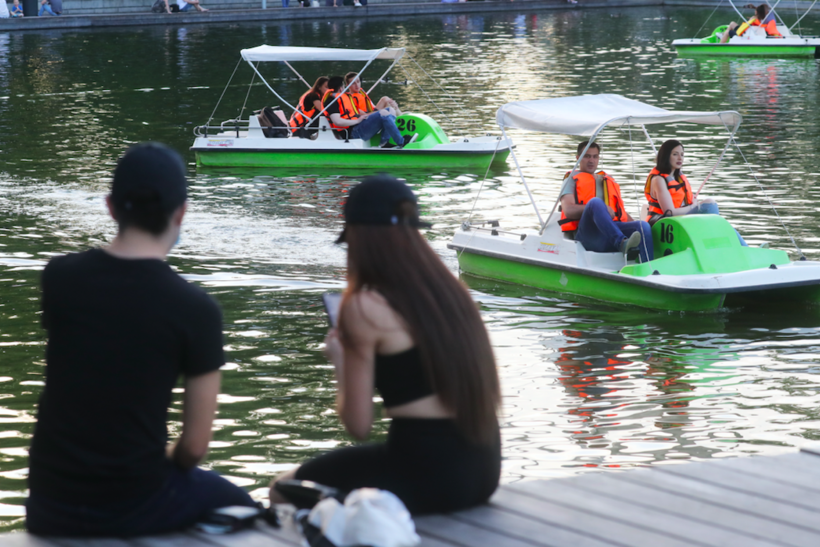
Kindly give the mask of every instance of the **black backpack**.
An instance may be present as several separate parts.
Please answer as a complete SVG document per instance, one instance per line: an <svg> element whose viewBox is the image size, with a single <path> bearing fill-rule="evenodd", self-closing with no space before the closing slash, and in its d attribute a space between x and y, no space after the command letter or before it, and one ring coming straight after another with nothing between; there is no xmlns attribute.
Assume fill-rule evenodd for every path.
<svg viewBox="0 0 820 547"><path fill-rule="evenodd" d="M152 6L151 8L151 12L156 13L164 13L166 12L165 1L163 0L156 0Z"/></svg>
<svg viewBox="0 0 820 547"><path fill-rule="evenodd" d="M282 120L276 113L274 109L270 107L265 107L261 110L253 112L256 114L265 137L270 138L287 138L290 133L287 123ZM279 112L281 111L276 107Z"/></svg>

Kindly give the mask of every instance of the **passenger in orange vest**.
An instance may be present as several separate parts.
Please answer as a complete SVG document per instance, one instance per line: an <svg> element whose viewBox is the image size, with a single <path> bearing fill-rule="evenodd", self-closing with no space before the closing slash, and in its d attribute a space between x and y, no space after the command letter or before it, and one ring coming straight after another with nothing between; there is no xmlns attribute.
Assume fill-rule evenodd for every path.
<svg viewBox="0 0 820 547"><path fill-rule="evenodd" d="M694 199L694 194L687 178L681 171L684 160L684 147L678 140L667 140L661 146L657 154L655 167L648 176L645 186L645 195L648 201L648 215L646 219L649 223L665 214L669 216L681 216L689 214L720 214L718 205L712 198L700 199ZM738 237L742 246L748 246L738 232Z"/></svg>
<svg viewBox="0 0 820 547"><path fill-rule="evenodd" d="M345 77L345 86L349 85L348 92L351 96L358 109L363 112L367 112L380 111L393 108L392 114L396 116L401 116L401 111L396 102L392 99L386 96L383 97L374 105L370 98L361 86L361 82L357 73L353 72L349 72Z"/></svg>
<svg viewBox="0 0 820 547"><path fill-rule="evenodd" d="M329 83L330 91L325 95L323 102L332 128L338 131L349 129L350 133L349 138L368 140L380 133L380 148L401 148L412 140L410 135L403 137L396 124L396 117L387 111L363 112L359 111L350 94L346 92L342 93L344 86L342 79L337 82L336 77L332 77Z"/></svg>
<svg viewBox="0 0 820 547"><path fill-rule="evenodd" d="M744 35L750 27L757 26L763 27L766 32L767 36L782 37L776 26L776 20L774 12L770 10L768 4L762 4L756 7L752 3L744 7L755 9L755 15L750 20L739 25L735 22L731 22L721 38L721 43L727 43L732 37Z"/></svg>
<svg viewBox="0 0 820 547"><path fill-rule="evenodd" d="M314 130L308 130L306 126L308 122L315 117L316 119L310 123L310 128L318 127L318 116L316 116L322 109L322 99L324 95L328 90L328 84L329 78L325 76L320 76L315 82L311 89L301 96L296 109L290 119L290 126L294 136L305 138L309 138L318 131Z"/></svg>
<svg viewBox="0 0 820 547"><path fill-rule="evenodd" d="M588 140L578 145L576 158L581 160L577 170L568 173L562 187L560 200L562 213L560 224L563 231L582 243L586 250L596 252L626 252L637 247L639 251L641 262L645 263L653 259L653 246L650 226L644 221L636 221L626 212L618 184L608 175L602 171L595 172L599 164L600 146L593 142L584 153Z"/></svg>

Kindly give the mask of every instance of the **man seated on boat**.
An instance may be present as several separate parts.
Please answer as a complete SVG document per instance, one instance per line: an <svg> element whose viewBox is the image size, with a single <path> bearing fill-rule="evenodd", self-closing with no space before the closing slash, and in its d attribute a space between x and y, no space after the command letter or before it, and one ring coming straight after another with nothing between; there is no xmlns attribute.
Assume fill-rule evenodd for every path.
<svg viewBox="0 0 820 547"><path fill-rule="evenodd" d="M322 109L322 98L328 90L328 84L329 78L325 76L320 76L309 90L300 97L297 107L290 119L289 124L294 136L302 138L310 138L318 132L313 127L318 127L319 118L317 115ZM306 128L308 123L312 118L316 118L310 124L310 129Z"/></svg>
<svg viewBox="0 0 820 547"><path fill-rule="evenodd" d="M37 419L29 455L29 497L26 503L26 527L33 534L65 536L132 536L158 534L188 528L213 509L231 505L256 506L247 493L213 471L197 468L208 452L220 386L220 368L224 363L221 311L216 302L200 288L182 279L164 260L178 239L186 208L186 167L180 155L163 145L149 143L133 147L117 162L107 208L118 225L117 235L108 246L52 258L42 273L42 325L47 331L45 386L40 396ZM168 445L168 411L179 376L184 380L181 412L172 418L181 423L179 439Z"/></svg>
<svg viewBox="0 0 820 547"><path fill-rule="evenodd" d="M360 112L371 112L389 109L393 110L392 114L399 117L402 113L394 99L384 96L374 105L367 93L362 89L360 79L357 72L349 72L345 77L345 86L349 86L348 91Z"/></svg>
<svg viewBox="0 0 820 547"><path fill-rule="evenodd" d="M638 248L641 262L645 263L653 259L653 246L650 226L645 221L636 221L626 212L619 185L603 171L596 172L600 157L600 145L586 141L578 145L576 159L580 159L578 169L567 173L563 183L560 200L562 214L559 223L563 232L581 243L587 251L604 253L619 252L625 253L634 248Z"/></svg>
<svg viewBox="0 0 820 547"><path fill-rule="evenodd" d="M403 147L407 140L401 134L396 124L396 117L387 110L372 112L360 112L349 93L342 93L344 80L340 77L332 77L328 83L330 90L323 99L326 114L329 118L331 127L338 132L349 131L348 138L368 140L380 133L380 148ZM392 139L395 144L390 143L390 139Z"/></svg>
<svg viewBox="0 0 820 547"><path fill-rule="evenodd" d="M766 32L766 36L782 37L776 26L776 20L774 12L770 10L768 4L762 4L756 7L751 4L744 7L755 9L755 15L750 20L739 25L735 22L730 23L727 30L723 35L720 43L727 43L732 37L744 35L750 27L757 26L762 27Z"/></svg>

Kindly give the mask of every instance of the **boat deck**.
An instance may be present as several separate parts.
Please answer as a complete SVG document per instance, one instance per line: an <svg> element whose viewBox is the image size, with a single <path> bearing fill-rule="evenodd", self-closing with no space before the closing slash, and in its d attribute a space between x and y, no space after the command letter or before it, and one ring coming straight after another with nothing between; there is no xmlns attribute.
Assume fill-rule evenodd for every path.
<svg viewBox="0 0 820 547"><path fill-rule="evenodd" d="M424 547L521 547L536 546L611 547L772 546L815 547L820 544L820 442L795 453L771 457L729 458L700 463L657 465L650 468L623 472L589 473L572 478L514 483L500 488L487 505L454 514L426 516L415 520ZM289 508L282 508L284 527L277 530L261 522L256 529L230 535L217 536L191 532L129 540L40 538L21 533L0 536L2 547L298 547L302 542L293 525Z"/></svg>

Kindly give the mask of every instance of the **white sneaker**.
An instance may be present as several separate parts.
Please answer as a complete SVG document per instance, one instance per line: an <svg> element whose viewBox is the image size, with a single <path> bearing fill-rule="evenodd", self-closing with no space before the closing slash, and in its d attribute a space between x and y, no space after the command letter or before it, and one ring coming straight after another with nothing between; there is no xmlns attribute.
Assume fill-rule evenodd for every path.
<svg viewBox="0 0 820 547"><path fill-rule="evenodd" d="M354 1L354 7L362 7L362 4L360 2L356 1L355 3Z"/></svg>

